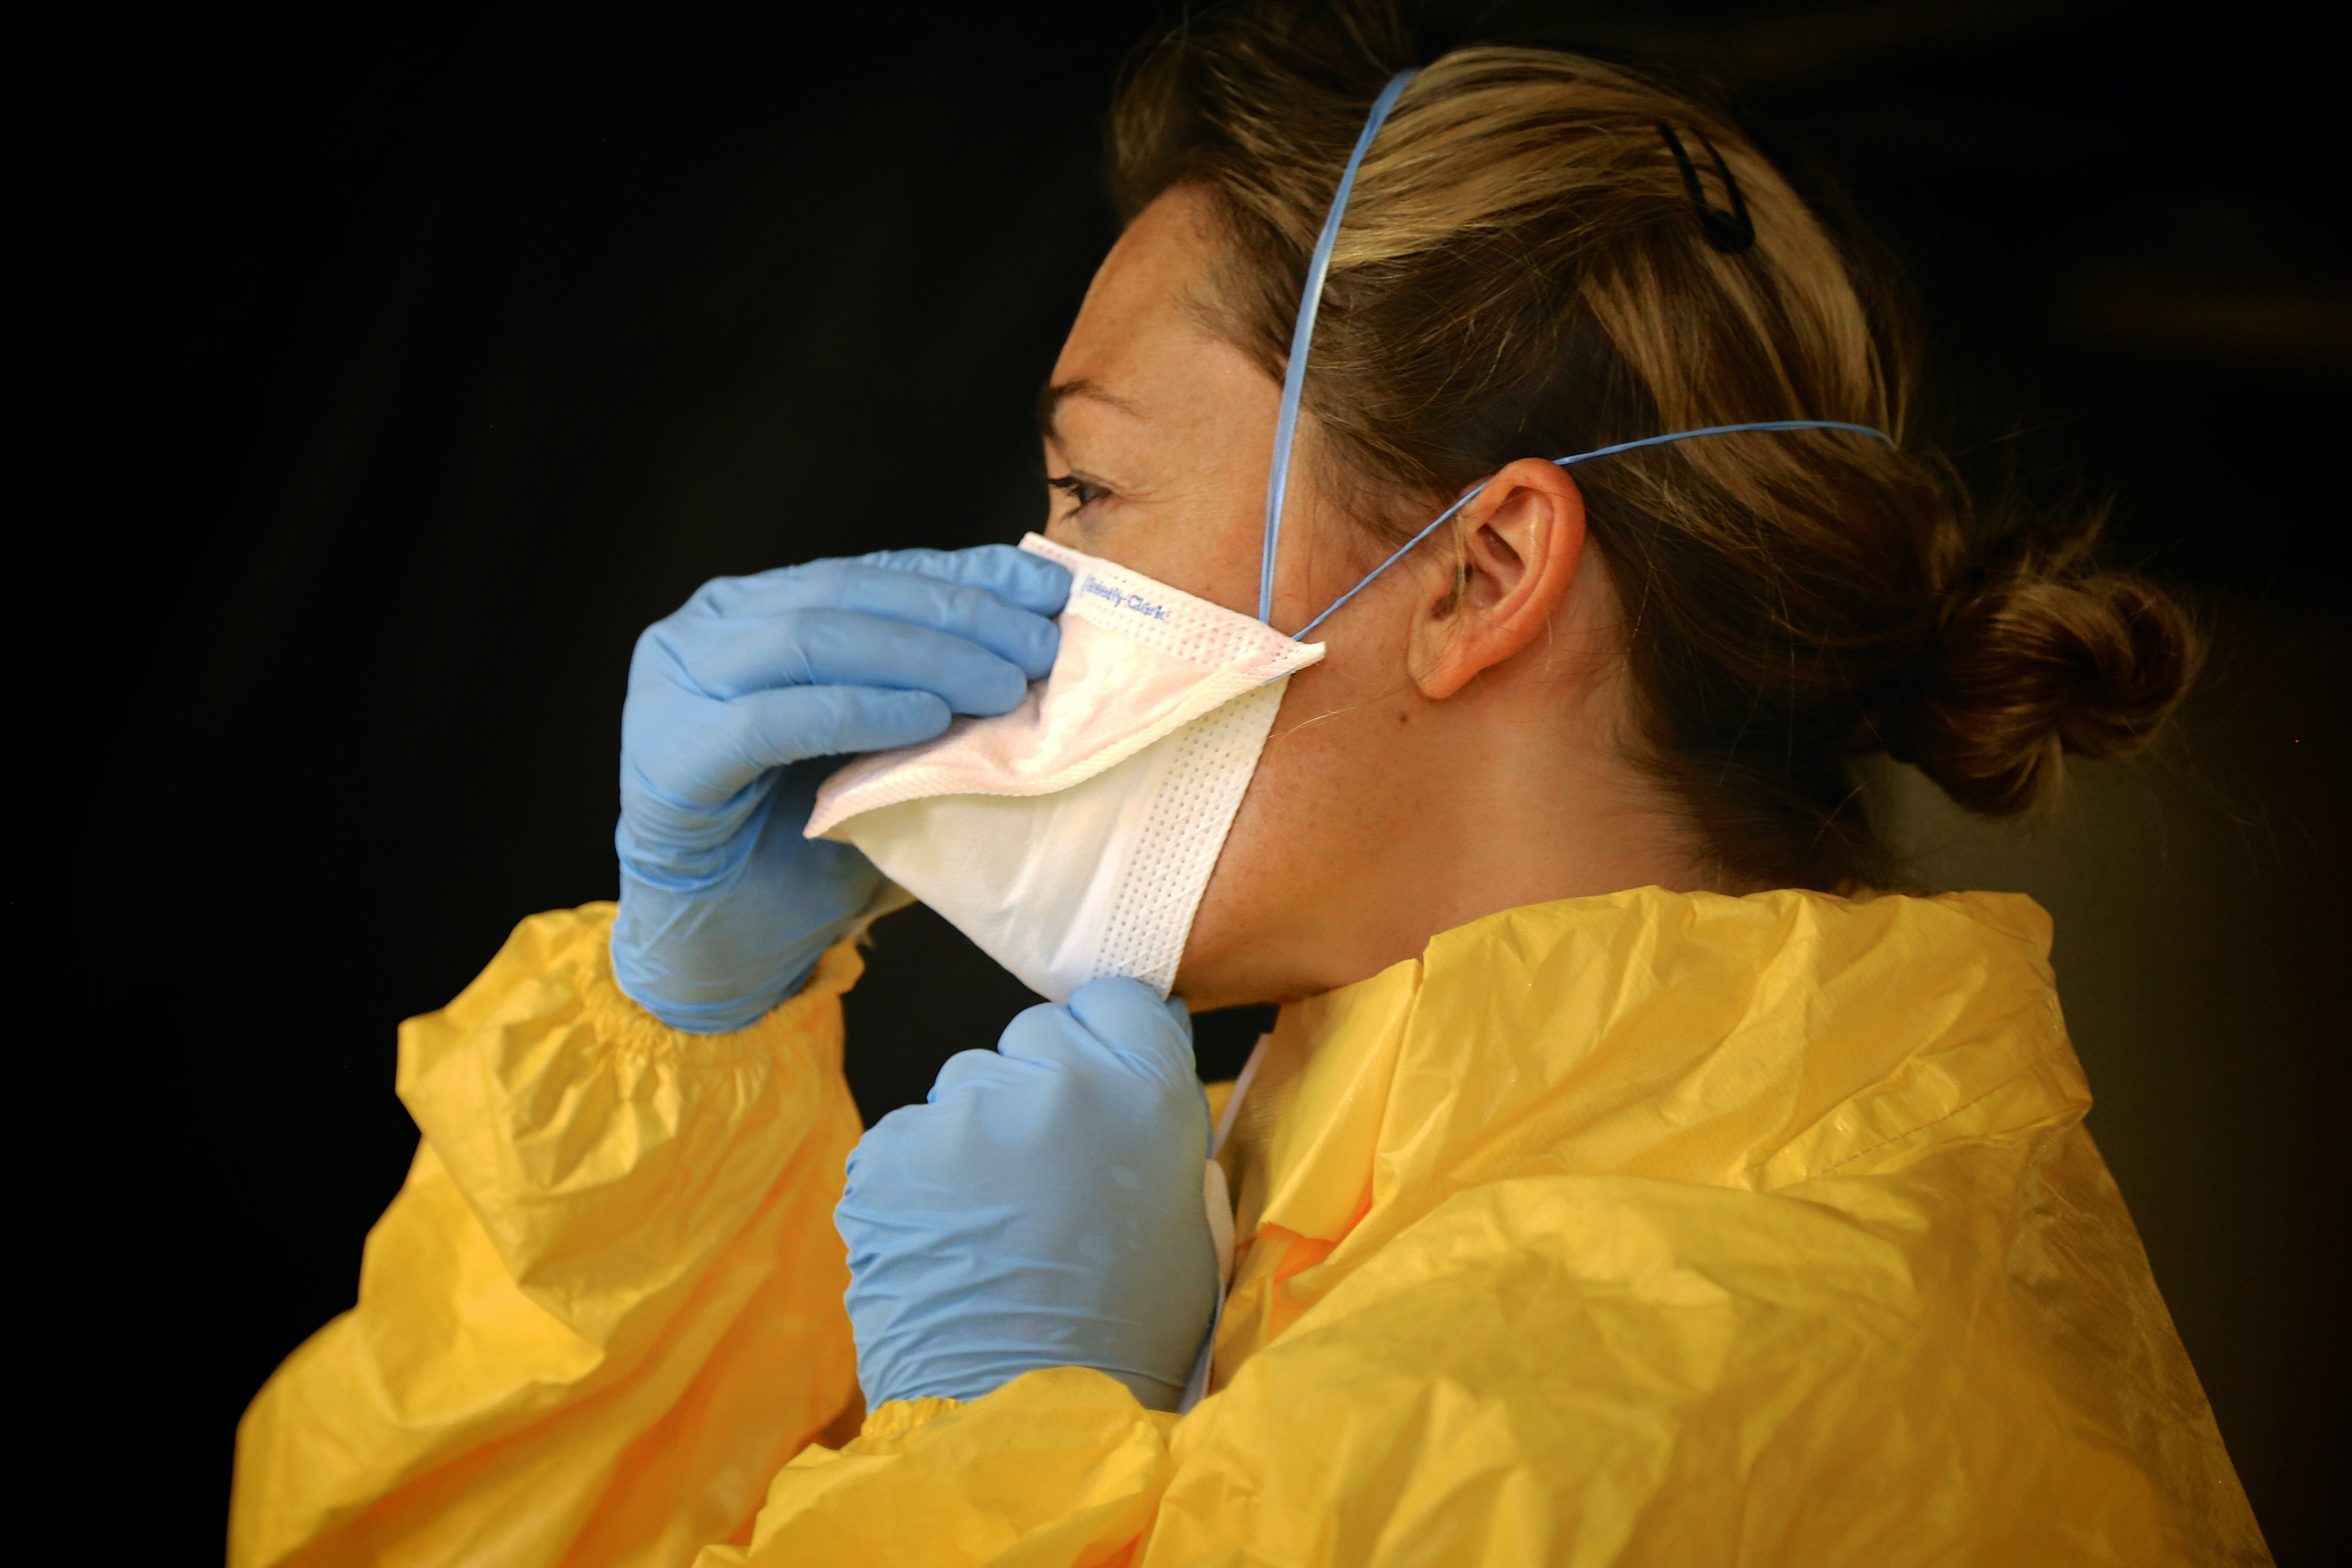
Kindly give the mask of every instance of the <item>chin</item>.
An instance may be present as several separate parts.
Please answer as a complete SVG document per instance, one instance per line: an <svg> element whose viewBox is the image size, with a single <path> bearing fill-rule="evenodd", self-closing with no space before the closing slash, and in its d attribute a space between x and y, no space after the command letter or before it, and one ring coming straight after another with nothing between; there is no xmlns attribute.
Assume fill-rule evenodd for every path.
<svg viewBox="0 0 2352 1568"><path fill-rule="evenodd" d="M1283 1005L1326 992L1348 982L1317 975L1302 952L1284 951L1278 939L1227 938L1196 925L1179 966L1171 991L1198 1014L1232 1007L1265 1004Z"/></svg>
<svg viewBox="0 0 2352 1568"><path fill-rule="evenodd" d="M1280 897L1281 877L1234 873L1234 867L1264 865L1266 856L1252 854L1242 829L1248 825L1238 819L1196 910L1171 989L1198 1013L1260 1004L1282 1004L1318 994L1356 977L1333 975L1325 947L1333 932L1312 913ZM1245 798L1241 810L1246 817L1250 802Z"/></svg>
<svg viewBox="0 0 2352 1568"><path fill-rule="evenodd" d="M1294 990L1287 995L1263 983L1268 977L1260 973L1264 953L1257 954L1259 963L1252 964L1233 948L1203 943L1197 929L1180 963L1171 990L1183 999L1193 1012L1203 1013L1235 1006L1289 1000L1307 993Z"/></svg>
<svg viewBox="0 0 2352 1568"><path fill-rule="evenodd" d="M1212 970L1206 973L1187 966L1179 968L1171 994L1183 1000L1192 1013L1205 1013L1279 999L1253 994L1249 987L1237 987L1226 983Z"/></svg>

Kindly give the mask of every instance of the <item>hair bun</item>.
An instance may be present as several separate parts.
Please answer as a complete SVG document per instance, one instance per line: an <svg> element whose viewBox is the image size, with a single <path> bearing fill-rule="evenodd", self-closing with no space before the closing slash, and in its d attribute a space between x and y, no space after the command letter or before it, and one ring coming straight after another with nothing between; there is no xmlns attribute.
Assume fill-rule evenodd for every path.
<svg viewBox="0 0 2352 1568"><path fill-rule="evenodd" d="M2181 605L2156 584L2129 574L2043 576L2031 563L2008 569L1958 593L1947 608L1932 665L1916 689L1915 711L1898 719L1905 743L1900 750L1962 806L1985 815L2005 816L2054 804L2063 773L2063 753L2107 758L2134 751L2155 736L2194 674L2200 650L2195 628Z"/></svg>

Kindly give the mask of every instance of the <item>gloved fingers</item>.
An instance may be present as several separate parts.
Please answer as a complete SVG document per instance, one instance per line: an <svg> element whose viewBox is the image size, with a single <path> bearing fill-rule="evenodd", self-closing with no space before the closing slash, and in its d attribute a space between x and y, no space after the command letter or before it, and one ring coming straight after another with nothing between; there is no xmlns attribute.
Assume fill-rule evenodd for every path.
<svg viewBox="0 0 2352 1568"><path fill-rule="evenodd" d="M767 769L748 752L740 736L742 721L724 702L671 686L633 688L623 706L619 779L625 823L638 832L707 848L747 826L759 805L760 795L750 787Z"/></svg>
<svg viewBox="0 0 2352 1568"><path fill-rule="evenodd" d="M1008 545L992 544L955 552L923 550L882 551L854 558L860 564L939 578L985 591L1033 613L1048 616L1059 614L1066 604L1070 586L1069 572L1057 563Z"/></svg>
<svg viewBox="0 0 2352 1568"><path fill-rule="evenodd" d="M992 544L955 551L919 549L875 552L855 557L825 559L743 575L712 579L698 588L687 605L722 613L745 595L793 581L823 576L826 572L844 567L866 568L929 578L987 592L1038 615L1054 616L1064 607L1069 586L1068 573L1059 563L1005 544Z"/></svg>
<svg viewBox="0 0 2352 1568"><path fill-rule="evenodd" d="M973 1050L950 1058L922 1105L900 1107L880 1119L854 1149L849 1165L851 1188L858 1186L860 1170L889 1172L888 1179L901 1184L937 1181L942 1172L961 1169L982 1150L1035 1147L1042 1133L1066 1112L1066 1087L1033 1063L1009 1061L992 1051Z"/></svg>
<svg viewBox="0 0 2352 1568"><path fill-rule="evenodd" d="M719 706L722 723L696 732L714 736L713 754L702 756L693 767L709 786L720 790L740 789L764 772L815 756L884 750L929 741L945 731L951 716L947 704L931 692L845 685L819 685L750 692Z"/></svg>
<svg viewBox="0 0 2352 1568"><path fill-rule="evenodd" d="M932 1141L925 1136L925 1107L901 1106L884 1115L855 1144L845 1161L844 1204L852 1200L862 1191L867 1178L878 1175L886 1181L895 1174L903 1174L908 1151L919 1151Z"/></svg>
<svg viewBox="0 0 2352 1568"><path fill-rule="evenodd" d="M793 686L848 685L931 691L961 713L996 714L1017 707L1029 688L1024 669L970 640L928 628L834 609L803 609L757 621L727 622L703 628L676 664L678 682L698 694L728 700L761 690Z"/></svg>
<svg viewBox="0 0 2352 1568"><path fill-rule="evenodd" d="M800 568L770 583L748 578L709 602L714 616L686 617L689 624L761 620L801 611L838 610L950 634L979 644L1024 669L1027 679L1039 679L1051 668L1059 642L1058 629L1047 616L985 589L911 573L848 562L824 562ZM1039 562L1055 572L1066 575L1055 563Z"/></svg>
<svg viewBox="0 0 2352 1568"><path fill-rule="evenodd" d="M1125 977L1106 977L1087 983L1073 994L1066 1008L1087 1033L1120 1053L1141 1059L1164 1078L1190 1083L1198 1079L1190 1012L1180 998L1164 998L1145 982Z"/></svg>
<svg viewBox="0 0 2352 1568"><path fill-rule="evenodd" d="M1115 977L1092 981L1074 994L1068 1005L1044 1005L1024 1010L1008 1026L1000 1040L999 1052L1011 1059L1049 1061L1073 1067L1097 1065L1110 1058L1126 1058L1165 1079L1190 1082L1196 1076L1189 1016L1181 1001L1162 1001L1152 987L1137 980Z"/></svg>
<svg viewBox="0 0 2352 1568"><path fill-rule="evenodd" d="M1082 1069L1101 1061L1107 1047L1089 1035L1063 1004L1042 1004L1024 1010L1009 1023L1000 1037L997 1054L1007 1060L1034 1063L1047 1063Z"/></svg>
<svg viewBox="0 0 2352 1568"><path fill-rule="evenodd" d="M939 1104L965 1090L1013 1085L1024 1076L1016 1063L996 1051L974 1049L956 1053L946 1061L926 1098L926 1104Z"/></svg>
<svg viewBox="0 0 2352 1568"><path fill-rule="evenodd" d="M1059 647L1060 631L1052 617L1066 596L1067 574L1055 563L1009 552L1017 561L1033 562L1060 574L1062 586L1056 594L1029 593L1032 602L1052 597L1055 611L1042 614L1021 603L979 586L940 584L933 578L884 569L845 567L839 607L880 618L923 626L972 641L1022 668L1026 679L1042 679L1052 668Z"/></svg>

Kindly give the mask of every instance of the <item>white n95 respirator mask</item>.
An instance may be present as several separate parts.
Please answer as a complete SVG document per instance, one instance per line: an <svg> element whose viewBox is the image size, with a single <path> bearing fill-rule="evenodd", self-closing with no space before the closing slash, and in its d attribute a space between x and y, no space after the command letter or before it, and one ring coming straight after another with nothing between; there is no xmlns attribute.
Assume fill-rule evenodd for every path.
<svg viewBox="0 0 2352 1568"><path fill-rule="evenodd" d="M1266 740L1289 675L1322 658L1323 645L1300 643L1259 621L1031 534L1020 547L1066 566L1073 579L1055 666L1013 712L986 719L959 718L934 742L858 757L822 784L806 835L855 845L891 880L932 908L1032 989L1058 1003L1092 978L1132 976L1168 994L1202 896Z"/></svg>

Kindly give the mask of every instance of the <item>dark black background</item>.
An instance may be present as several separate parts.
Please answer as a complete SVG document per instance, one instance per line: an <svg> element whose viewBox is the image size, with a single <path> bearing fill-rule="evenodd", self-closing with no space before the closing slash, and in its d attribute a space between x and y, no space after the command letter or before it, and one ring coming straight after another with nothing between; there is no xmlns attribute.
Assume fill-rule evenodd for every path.
<svg viewBox="0 0 2352 1568"><path fill-rule="evenodd" d="M631 637L706 577L850 550L1012 539L1043 512L1027 411L1113 223L1096 189L1099 121L1115 66L1163 8L1123 0L994 7L358 4L80 8L36 18L13 49L17 483L18 848L7 898L18 976L8 1100L22 1405L55 1475L21 1504L105 1552L201 1562L217 1553L235 1416L279 1357L352 1299L361 1237L399 1183L415 1134L391 1092L393 1025L453 994L526 912L611 895L615 716ZM1429 37L1531 37L1646 51L1715 75L1755 121L1843 184L1908 267L1934 326L1935 426L1982 474L2119 497L2118 552L2199 597L2221 652L2167 778L2197 781L2153 843L2116 826L2117 864L2207 865L2110 927L2121 874L2062 836L2011 878L2053 905L2071 1016L2104 1105L2095 1118L2280 1558L2305 1562L2340 1531L2340 1303L2343 913L2345 459L2352 323L2335 83L2312 14L2263 5L1886 0L1873 4L1424 6ZM887 922L852 1011L854 1083L869 1115L919 1094L944 1054L987 1043L1026 994L920 910ZM1209 1055L1230 1065L1255 1020L1211 1025ZM2136 1025L2154 995L2180 1039ZM2196 921L2227 890L2226 941Z"/></svg>

